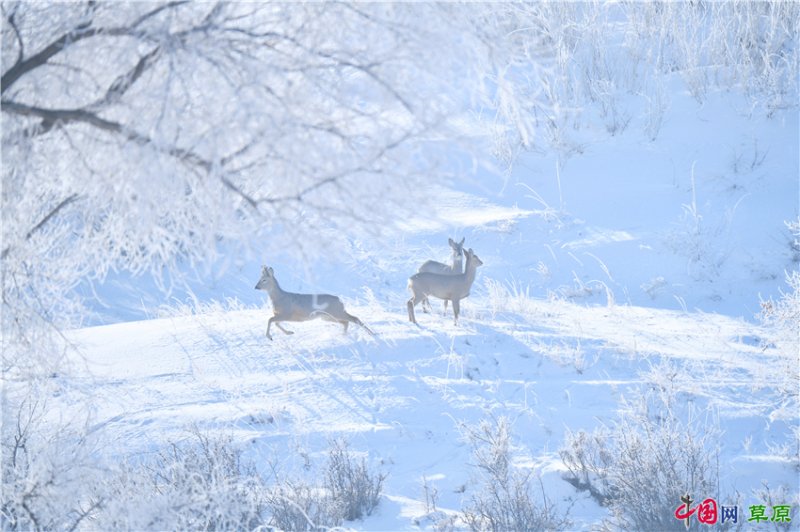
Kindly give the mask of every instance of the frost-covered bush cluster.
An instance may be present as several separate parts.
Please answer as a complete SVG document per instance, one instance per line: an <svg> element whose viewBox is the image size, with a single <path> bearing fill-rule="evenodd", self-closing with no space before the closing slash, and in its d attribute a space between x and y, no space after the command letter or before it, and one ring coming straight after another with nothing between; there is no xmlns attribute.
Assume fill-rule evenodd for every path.
<svg viewBox="0 0 800 532"><path fill-rule="evenodd" d="M772 374L786 377L782 383L782 390L786 396L793 399L793 403L797 405L800 385L798 371L800 364L800 271L795 270L786 273L786 283L787 287L780 298L762 301L760 317L768 331L768 339L766 347L771 347L775 349L780 359L780 367Z"/></svg>
<svg viewBox="0 0 800 532"><path fill-rule="evenodd" d="M318 530L339 526L346 520L358 520L370 514L379 503L385 474L372 471L363 459L357 459L344 441L334 441L329 449L327 466L312 472L323 481L313 484L280 478L267 478L258 470L267 466L245 455L243 448L228 437L211 434L194 427L183 441L170 443L157 451L126 457L120 465L115 459L104 458L96 440L82 439L70 430L48 435L40 424L44 410L37 405L25 404L12 428L3 433L2 451L9 459L4 462L0 524L3 530L73 530L81 526L104 530L253 530L273 527L283 530Z"/></svg>
<svg viewBox="0 0 800 532"><path fill-rule="evenodd" d="M524 472L512 464L510 424L508 419L500 418L492 421L484 420L478 427L466 427L465 436L473 449L474 467L477 473L476 485L460 517L472 531L490 530L494 532L513 530L564 530L569 528L570 523L565 514L546 497L543 489L537 494L533 485L533 472Z"/></svg>
<svg viewBox="0 0 800 532"><path fill-rule="evenodd" d="M265 500L271 514L270 525L280 530L304 531L323 530L339 526L341 522L341 510L329 496L318 487L301 481L286 480L268 491Z"/></svg>
<svg viewBox="0 0 800 532"><path fill-rule="evenodd" d="M690 278L696 281L710 281L718 278L732 251L729 243L730 229L738 203L722 211L708 207L701 207L702 203L698 200L695 175L695 169L693 164L691 174L691 202L682 206L683 211L677 228L667 236L666 243L674 253L687 259L686 271Z"/></svg>
<svg viewBox="0 0 800 532"><path fill-rule="evenodd" d="M797 105L796 73L800 65L796 41L800 8L794 2L625 2L603 3L539 2L493 7L486 13L461 12L487 28L501 27L505 30L494 34L490 57L484 57L473 67L482 83L482 103L497 112L493 120L495 153L502 161L512 162L519 150L546 144L565 153L581 150L580 135L570 131L589 124L604 127L611 136L630 126L633 116L644 115L642 130L650 138L656 137L669 103L670 83L681 80L699 102L714 90L734 88L750 96L754 105L768 112ZM637 96L635 107L631 107L631 95Z"/></svg>
<svg viewBox="0 0 800 532"><path fill-rule="evenodd" d="M785 274L786 286L780 298L762 301L759 317L766 330L766 336L763 340L764 352L776 356L775 362L768 361L764 364L773 364L764 374L763 386L777 390L776 408L770 414L770 418L796 420L793 426L794 442L786 451L787 457L794 462L796 467L800 469L800 425L796 421L800 405L800 339L800 271L793 269ZM800 248L800 218L795 222L786 222L793 239L792 246L794 250Z"/></svg>
<svg viewBox="0 0 800 532"><path fill-rule="evenodd" d="M13 402L6 401L7 388L4 392L3 411L0 439L0 455L2 459L2 483L0 487L0 530L73 530L89 521L102 504L104 499L95 491L105 473L97 462L94 455L98 449L97 437L86 434L86 427L78 423L75 427L61 426L56 427L46 422L47 406L39 393L28 393L24 399Z"/></svg>
<svg viewBox="0 0 800 532"><path fill-rule="evenodd" d="M212 436L194 428L186 441L171 443L153 455L142 458L131 457L109 481L104 502L92 521L102 530L134 529L139 530L252 530L264 523L266 505L264 501L265 483L257 473L255 463L244 458L242 452L229 437Z"/></svg>
<svg viewBox="0 0 800 532"><path fill-rule="evenodd" d="M783 353L789 358L800 356L800 273L796 268L785 274L786 287L780 298L776 299L771 298L761 303L761 312L759 316L762 322L768 329L771 336L769 340L779 352ZM795 222L790 222L786 224L792 234L794 240L793 248L800 248L800 218Z"/></svg>
<svg viewBox="0 0 800 532"><path fill-rule="evenodd" d="M332 498L343 503L343 519L348 520L355 520L370 515L378 503L385 475L380 473L374 475L368 468L365 459L357 460L353 457L345 442L340 440L335 440L329 451L329 459L325 475L325 485Z"/></svg>
<svg viewBox="0 0 800 532"><path fill-rule="evenodd" d="M311 484L300 480L284 480L268 491L267 502L271 516L270 525L285 530L315 530L339 526L345 521L358 520L370 515L379 503L384 481L386 477L385 473L372 471L368 466L365 458L358 459L349 448L347 442L338 439L331 441L326 466L317 476L323 481Z"/></svg>
<svg viewBox="0 0 800 532"><path fill-rule="evenodd" d="M582 431L570 434L560 453L567 470L563 478L577 489L588 492L598 503L609 509L611 528L626 530L665 530L683 528L684 524L675 519L674 510L680 503L680 497L686 494L717 494L718 479L716 442L718 431L710 420L689 409L686 413L679 413L669 399L653 392L647 392L630 403L624 405L619 417L612 424L589 433Z"/></svg>

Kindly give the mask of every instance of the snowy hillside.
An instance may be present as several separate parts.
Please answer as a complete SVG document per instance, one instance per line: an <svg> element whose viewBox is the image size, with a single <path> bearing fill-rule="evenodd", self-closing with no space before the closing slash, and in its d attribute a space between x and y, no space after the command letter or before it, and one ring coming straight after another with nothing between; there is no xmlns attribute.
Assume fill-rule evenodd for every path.
<svg viewBox="0 0 800 532"><path fill-rule="evenodd" d="M486 419L509 418L512 430L514 464L540 478L547 497L561 508L571 507L572 528L585 528L600 520L604 511L561 479L565 469L558 455L568 431L590 430L615 422L622 398L637 392L668 396L719 433L720 500L754 504L763 480L772 487L797 485L796 460L792 459L792 431L798 412L781 410L771 386L776 373L791 370L780 356L759 346L760 327L720 315L620 306L594 306L508 294L499 287L491 296L471 298L460 327L437 315L420 316L421 329L411 326L401 313L386 311L376 302L350 306L350 312L368 319L378 338L357 330L343 337L338 326L317 322L295 325L293 337L277 333L275 342L265 340L263 310L241 310L89 328L69 334L86 356L87 380L64 383L65 398L72 387L90 386L98 407L92 429L143 452L163 441L185 441L191 425L233 436L265 471L276 463L284 475L302 476L304 460L322 464L329 439L345 436L356 451L367 453L369 464L388 474L381 503L374 516L348 526L370 530L394 530L435 524L423 496L423 481L438 491L437 510L455 513L476 490L476 473L465 431Z"/></svg>
<svg viewBox="0 0 800 532"><path fill-rule="evenodd" d="M606 510L564 480L567 470L560 454L571 434L611 426L635 414L637 395L668 403L677 417L710 437L719 475L719 492L705 495L746 508L762 502L764 484L774 491L786 486L785 503L797 505L797 405L779 391L797 386L795 360L781 356L755 319L760 300L784 291L783 270L797 266L782 221L797 215L797 115L756 121L725 110L728 97L699 109L687 96L658 140L644 143L635 132L592 145L561 164L559 184L554 157L528 157L503 184L491 176L475 177L442 192L439 216L410 220L406 235L392 243L353 242L356 260L315 265L310 280L288 263L270 262L285 289L300 291L318 290L344 294L348 309L376 331L374 339L356 326L343 336L339 326L321 321L287 325L293 336L273 330L274 342L263 336L271 311L263 293L253 290L260 264L256 261L230 268L214 289L199 289L201 301L161 312L168 317L75 330L67 337L79 347L86 378L62 382L66 404L72 388L90 389L95 401L91 431L143 453L169 441L185 441L192 426L233 437L265 474L277 467L283 476L308 476L309 463L322 464L331 439L342 437L387 477L376 514L347 526L371 531L439 526L470 502L481 485L468 433L484 421L506 419L510 423L513 465L534 475L533 499L545 497L578 529L599 524ZM420 328L406 318L406 278L428 257L446 260L448 235L463 236L484 262L457 327L436 300L432 315L417 311ZM212 298L237 298L237 304L208 304Z"/></svg>

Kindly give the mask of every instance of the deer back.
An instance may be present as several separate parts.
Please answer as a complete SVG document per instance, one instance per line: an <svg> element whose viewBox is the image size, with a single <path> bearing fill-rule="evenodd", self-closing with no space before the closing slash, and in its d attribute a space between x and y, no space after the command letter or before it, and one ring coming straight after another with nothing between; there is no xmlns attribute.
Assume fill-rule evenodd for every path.
<svg viewBox="0 0 800 532"><path fill-rule="evenodd" d="M451 239L447 239L452 251L452 262L450 265L433 260L429 260L422 264L418 270L419 273L433 273L445 275L451 275L463 273L463 251L464 237L461 242L457 242Z"/></svg>
<svg viewBox="0 0 800 532"><path fill-rule="evenodd" d="M262 270L262 275L255 289L266 290L269 294L275 315L287 320L302 321L321 316L326 314L338 319L343 319L346 314L344 306L339 297L327 294L304 294L289 292L282 289L275 278L273 269L265 266Z"/></svg>
<svg viewBox="0 0 800 532"><path fill-rule="evenodd" d="M419 267L418 272L421 273L432 273L444 275L449 275L461 272L454 270L453 266L432 260L428 260Z"/></svg>
<svg viewBox="0 0 800 532"><path fill-rule="evenodd" d="M296 321L300 321L326 315L339 319L343 318L345 314L344 306L339 297L327 294L303 294L288 292L283 292L276 298L271 297L275 314L284 317L290 318Z"/></svg>

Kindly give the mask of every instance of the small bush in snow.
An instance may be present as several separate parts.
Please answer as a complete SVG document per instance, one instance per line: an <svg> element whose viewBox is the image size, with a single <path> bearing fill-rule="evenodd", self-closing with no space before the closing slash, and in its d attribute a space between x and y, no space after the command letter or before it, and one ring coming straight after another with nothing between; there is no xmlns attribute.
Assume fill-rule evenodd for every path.
<svg viewBox="0 0 800 532"><path fill-rule="evenodd" d="M462 515L464 521L472 531L490 530L495 531L526 530L562 530L567 528L570 524L566 517L557 515L554 507L542 492L541 503L535 502L531 484L532 474L518 471L511 464L510 439L510 423L505 417L492 422L485 421L475 428L467 428L466 436L473 448L473 455L479 478L479 488L472 496Z"/></svg>
<svg viewBox="0 0 800 532"><path fill-rule="evenodd" d="M151 458L124 466L113 487L113 493L96 522L100 529L177 530L251 530L263 524L264 505L262 501L265 486L252 463L243 459L242 452L229 438L210 436L194 428L189 441L172 443Z"/></svg>
<svg viewBox="0 0 800 532"><path fill-rule="evenodd" d="M441 532L451 532L455 530L459 515L452 512L448 512L437 508L438 499L439 495L437 487L429 481L427 477L423 476L421 485L422 497L421 501L424 505L425 513L413 520L414 526L424 529L432 529Z"/></svg>
<svg viewBox="0 0 800 532"><path fill-rule="evenodd" d="M782 374L788 377L785 382L780 383L787 398L791 398L795 405L798 401L798 367L800 367L800 272L794 271L786 274L786 282L789 289L783 292L778 300L770 299L761 303L761 312L759 316L762 322L768 328L768 337L764 348L774 347L784 365L778 373Z"/></svg>
<svg viewBox="0 0 800 532"><path fill-rule="evenodd" d="M771 298L761 302L761 311L758 317L767 330L763 343L764 350L776 356L777 360L770 362L773 366L765 374L765 387L773 388L777 392L776 409L770 413L770 418L795 420L800 406L800 344L800 272L794 270L786 274L786 283L789 289L782 292L781 297L776 300ZM797 423L793 423L794 442L787 448L785 453L793 463L800 470L800 428ZM786 223L793 236L792 247L800 249L800 218L795 222Z"/></svg>
<svg viewBox="0 0 800 532"><path fill-rule="evenodd" d="M368 470L365 459L357 460L350 452L346 443L341 440L334 440L329 451L328 463L325 475L325 486L333 499L342 506L344 519L349 521L360 519L366 515L370 515L379 502L383 483L386 477L384 473L373 473Z"/></svg>
<svg viewBox="0 0 800 532"><path fill-rule="evenodd" d="M268 524L279 529L309 531L326 529L339 526L345 521L357 520L371 514L379 502L385 474L370 471L364 459L357 460L350 451L346 442L334 439L329 450L327 463L321 475L323 482L317 485L310 484L300 481L282 480L266 494L267 511L272 516Z"/></svg>
<svg viewBox="0 0 800 532"><path fill-rule="evenodd" d="M269 524L279 530L308 531L324 530L341 525L342 521L342 508L323 490L300 482L284 481L267 493L266 499L267 511L272 515Z"/></svg>
<svg viewBox="0 0 800 532"><path fill-rule="evenodd" d="M29 393L23 401L15 402L7 390L2 404L3 412L0 457L2 461L2 478L0 506L0 530L73 530L88 520L104 504L104 498L94 489L101 472L92 456L95 445L82 430L54 426L46 422L47 406L36 390Z"/></svg>
<svg viewBox="0 0 800 532"><path fill-rule="evenodd" d="M633 405L627 405L619 419L612 426L599 429L590 434L583 431L568 435L566 444L559 453L567 469L564 478L579 490L586 491L611 513L611 528L625 530L655 530L684 529L684 523L674 518L674 510L680 503L680 496L687 494L715 494L717 490L716 452L711 443L717 435L717 430L708 424L695 420L685 423L680 420L664 397L651 394L639 398Z"/></svg>
<svg viewBox="0 0 800 532"><path fill-rule="evenodd" d="M796 530L796 523L800 516L797 507L800 502L800 494L782 485L777 488L771 488L767 482L764 480L760 488L752 490L752 496L753 500L760 501L766 506L771 508L777 505L788 505L791 507L790 512L790 521L770 523L773 530L780 531Z"/></svg>

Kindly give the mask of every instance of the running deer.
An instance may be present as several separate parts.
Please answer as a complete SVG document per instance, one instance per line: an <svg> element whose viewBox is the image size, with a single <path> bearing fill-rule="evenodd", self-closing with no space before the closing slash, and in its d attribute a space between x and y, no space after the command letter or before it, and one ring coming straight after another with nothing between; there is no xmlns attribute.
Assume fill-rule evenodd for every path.
<svg viewBox="0 0 800 532"><path fill-rule="evenodd" d="M422 264L418 270L418 273L433 273L445 275L450 275L461 274L463 271L463 253L464 237L460 242L456 242L449 237L448 242L452 250L452 265L448 265L437 261L429 260ZM422 302L423 308L426 312L431 308L430 303L426 297ZM444 310L446 315L448 300L444 300Z"/></svg>
<svg viewBox="0 0 800 532"><path fill-rule="evenodd" d="M433 296L446 301L452 301L455 318L454 324L457 324L460 310L460 300L468 296L475 277L477 268L483 264L479 257L473 253L473 249L463 251L466 258L466 264L464 273L448 275L426 272L417 273L409 278L408 287L412 293L412 297L407 302L409 320L413 323L417 324L413 308L429 296Z"/></svg>
<svg viewBox="0 0 800 532"><path fill-rule="evenodd" d="M274 270L263 265L261 277L254 289L267 291L272 302L274 314L269 320L266 335L271 340L270 328L273 322L282 331L288 335L294 333L283 327L280 323L286 321L301 322L318 318L343 324L345 334L351 322L360 325L370 334L375 335L360 319L347 313L342 302L339 297L326 294L302 294L287 292L281 289L274 275Z"/></svg>

